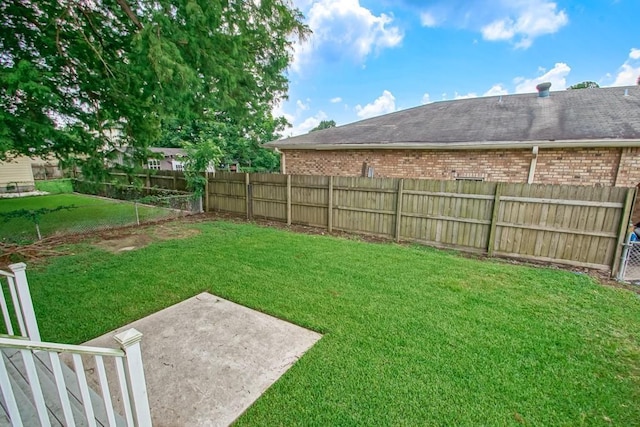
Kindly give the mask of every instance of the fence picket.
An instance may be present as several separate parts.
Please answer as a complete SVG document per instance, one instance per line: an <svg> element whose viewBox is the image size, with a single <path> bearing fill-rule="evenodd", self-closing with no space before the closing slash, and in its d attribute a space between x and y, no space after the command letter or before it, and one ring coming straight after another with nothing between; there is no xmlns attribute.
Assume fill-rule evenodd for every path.
<svg viewBox="0 0 640 427"><path fill-rule="evenodd" d="M285 179L278 175L218 173L209 177L210 208L224 211L245 213L251 219L254 200L256 204L254 215L264 216L264 212L271 212L269 216L287 223L309 225L375 235L396 240L401 239L498 256L518 257L615 271L619 264L616 260L620 251L621 221L628 216L629 201L626 188L573 186L408 179L312 176L292 175ZM249 184L255 187L252 201Z"/></svg>

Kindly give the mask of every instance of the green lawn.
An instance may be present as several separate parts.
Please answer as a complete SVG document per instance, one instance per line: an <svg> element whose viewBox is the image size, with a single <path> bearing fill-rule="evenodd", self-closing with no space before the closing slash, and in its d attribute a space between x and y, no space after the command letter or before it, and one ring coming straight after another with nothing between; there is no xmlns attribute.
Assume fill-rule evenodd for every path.
<svg viewBox="0 0 640 427"><path fill-rule="evenodd" d="M35 186L37 191L44 191L53 194L68 193L72 193L73 189L72 180L68 178L63 179L45 180L35 181Z"/></svg>
<svg viewBox="0 0 640 427"><path fill-rule="evenodd" d="M412 425L555 425L637 425L640 418L640 299L633 292L600 286L587 276L568 272L471 259L424 247L375 244L323 236L303 235L245 224L216 222L191 225L201 231L195 237L157 242L136 251L113 254L88 246L77 249L76 255L57 258L28 271L35 305L44 340L79 343L183 300L203 290L323 333L324 337L243 415L237 425Z"/></svg>
<svg viewBox="0 0 640 427"><path fill-rule="evenodd" d="M43 208L52 209L62 206L75 206L74 208L50 213L40 216L40 229L44 238L56 233L68 233L90 231L94 229L110 226L117 226L137 223L133 203L118 201L75 194L55 194L57 195L36 196L16 198L0 199L0 241L6 241L26 243L36 240L37 236L33 221L26 218L14 218L4 222L1 214L22 209L29 210L35 210ZM166 216L172 212L159 208L139 206L140 221L144 221Z"/></svg>

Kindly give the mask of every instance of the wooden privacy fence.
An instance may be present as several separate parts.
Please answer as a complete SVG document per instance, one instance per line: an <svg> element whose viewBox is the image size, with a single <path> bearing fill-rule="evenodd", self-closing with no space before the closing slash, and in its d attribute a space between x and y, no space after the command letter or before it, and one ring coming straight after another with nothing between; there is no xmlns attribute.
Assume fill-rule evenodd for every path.
<svg viewBox="0 0 640 427"><path fill-rule="evenodd" d="M510 257L599 269L617 272L635 192L633 188L516 184L464 181L441 181L414 179L372 178L230 173L218 172L214 176L209 174L206 207L210 209L245 214L248 219L261 218L334 230L362 233L405 241L412 241L439 247L450 248L496 256Z"/></svg>
<svg viewBox="0 0 640 427"><path fill-rule="evenodd" d="M131 180L135 178L139 180L144 186L149 188L154 187L172 190L183 191L187 191L187 182L182 171L154 170L146 173L130 174L116 172L112 172L109 174L122 184L132 184Z"/></svg>

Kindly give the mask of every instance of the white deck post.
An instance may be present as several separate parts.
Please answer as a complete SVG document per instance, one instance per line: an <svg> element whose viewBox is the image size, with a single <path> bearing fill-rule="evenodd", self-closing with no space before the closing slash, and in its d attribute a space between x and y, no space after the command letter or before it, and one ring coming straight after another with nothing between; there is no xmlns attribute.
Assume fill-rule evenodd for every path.
<svg viewBox="0 0 640 427"><path fill-rule="evenodd" d="M142 333L133 328L118 334L114 337L126 354L126 359L128 375L130 383L130 392L136 426L146 427L152 425L150 410L142 360L140 342L142 337Z"/></svg>
<svg viewBox="0 0 640 427"><path fill-rule="evenodd" d="M26 275L26 263L17 263L9 265L10 270L13 272L15 280L17 294L20 306L20 312L24 321L27 334L30 340L40 342L41 339L33 305Z"/></svg>

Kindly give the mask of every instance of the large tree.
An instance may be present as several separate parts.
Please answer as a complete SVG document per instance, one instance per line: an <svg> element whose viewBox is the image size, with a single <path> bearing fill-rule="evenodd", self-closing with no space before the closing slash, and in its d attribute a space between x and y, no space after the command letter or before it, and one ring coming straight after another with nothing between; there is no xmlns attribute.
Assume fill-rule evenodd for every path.
<svg viewBox="0 0 640 427"><path fill-rule="evenodd" d="M186 125L197 121L222 131L209 137L220 138L232 135L238 139L259 135L275 121L271 113L274 103L286 96L288 81L284 73L291 60L293 41L309 32L302 22L302 15L285 0L0 0L0 159L20 154L33 155L52 154L62 159L75 157L95 166L102 163L101 153L112 144L126 144L144 154L145 148L158 139L162 123L176 122Z"/></svg>
<svg viewBox="0 0 640 427"><path fill-rule="evenodd" d="M336 122L333 120L322 120L318 125L309 131L309 133L320 130L336 127Z"/></svg>

